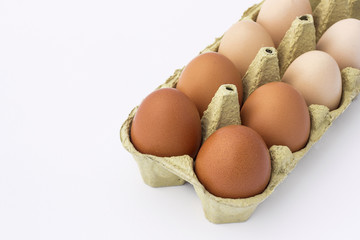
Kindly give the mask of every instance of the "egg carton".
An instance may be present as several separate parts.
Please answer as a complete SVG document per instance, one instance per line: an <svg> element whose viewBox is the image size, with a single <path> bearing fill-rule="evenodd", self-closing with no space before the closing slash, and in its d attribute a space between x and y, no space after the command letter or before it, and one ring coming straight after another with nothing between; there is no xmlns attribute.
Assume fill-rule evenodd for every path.
<svg viewBox="0 0 360 240"><path fill-rule="evenodd" d="M251 215L259 204L265 200L296 166L299 161L322 136L338 116L343 113L360 91L360 70L348 67L341 71L342 79L342 97L339 107L332 111L322 105L310 105L309 110L311 121L311 128L310 135L307 145L302 149L293 153L285 146L272 146L269 150L271 158L272 168L271 179L266 189L260 194L247 198L234 199L218 197L208 192L199 181L194 171L194 160L189 155L169 157L159 157L138 152L131 142L130 135L131 124L138 107L133 109L121 127L120 134L121 141L126 150L131 153L138 165L143 179L146 184L153 187L176 186L188 182L192 185L201 201L206 218L212 223L225 223L246 221ZM320 37L331 25L340 20L350 17L360 19L360 0L311 0L311 4L314 14L301 16L296 18L277 49L273 48L261 48L243 78L243 92L244 100L258 87L268 82L279 81L287 68L295 58L308 51L315 50L317 41ZM202 137L203 141L216 130L224 126L241 123L236 85L226 84L219 88L201 119L202 127ZM251 19L255 21L262 5L262 1L245 11L241 19ZM157 88L175 87L183 68L176 70L172 76ZM199 53L217 51L222 37L220 37Z"/></svg>

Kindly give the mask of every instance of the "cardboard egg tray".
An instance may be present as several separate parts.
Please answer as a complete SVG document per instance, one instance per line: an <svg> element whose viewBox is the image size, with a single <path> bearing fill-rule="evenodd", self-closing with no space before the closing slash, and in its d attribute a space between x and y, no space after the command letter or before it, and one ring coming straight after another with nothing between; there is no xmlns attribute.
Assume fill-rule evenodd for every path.
<svg viewBox="0 0 360 240"><path fill-rule="evenodd" d="M298 162L322 136L340 114L345 110L360 91L360 70L348 67L342 70L343 91L340 106L331 112L325 105L312 105L308 107L311 119L311 130L308 144L302 149L293 153L285 146L273 146L269 149L272 163L272 172L270 181L266 189L262 193L252 197L239 199L220 198L209 193L198 180L194 172L194 159L186 155L171 157L159 157L138 152L132 144L130 138L130 130L132 121L138 107L133 109L121 127L120 134L121 141L126 150L131 153L138 164L144 182L153 187L158 187L182 185L186 182L192 184L201 201L206 218L213 223L220 223L239 222L247 220L259 204L266 199L294 168ZM287 68L295 58L308 51L315 50L316 42L331 25L340 20L350 17L360 19L360 0L310 0L314 14L301 16L295 19L278 48L261 48L243 78L244 101L258 87L268 82L279 81ZM238 103L237 90L234 85L227 84L220 87L210 103L201 120L203 141L217 129L227 125L236 124L241 124L240 113L240 107ZM240 20L249 18L255 21L262 3L253 6L246 11ZM175 87L182 70L178 69L167 81L157 88ZM201 53L217 50L222 37L216 39L214 43L205 48Z"/></svg>

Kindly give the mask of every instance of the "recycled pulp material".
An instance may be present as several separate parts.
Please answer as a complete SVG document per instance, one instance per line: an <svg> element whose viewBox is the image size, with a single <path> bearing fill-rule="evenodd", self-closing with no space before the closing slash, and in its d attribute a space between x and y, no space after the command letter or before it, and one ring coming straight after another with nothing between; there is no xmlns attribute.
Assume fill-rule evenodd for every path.
<svg viewBox="0 0 360 240"><path fill-rule="evenodd" d="M311 121L311 130L309 140L306 146L299 151L292 153L287 146L271 146L270 151L272 166L272 173L270 181L263 193L248 198L236 199L221 198L210 194L198 180L194 172L194 161L190 156L160 157L140 153L135 149L130 140L130 129L132 120L137 110L137 106L132 110L128 118L121 127L120 135L123 146L131 153L138 164L144 182L150 186L157 187L181 185L188 181L193 186L202 203L205 214L208 220L214 223L240 222L248 219L259 204L266 199L294 168L300 159L304 156L314 143L318 141L333 122L349 105L360 92L360 69L346 68L342 70L343 91L340 106L331 112L327 107L320 105L313 105L309 106ZM273 48L262 48L250 66L243 79L244 100L258 87L268 82L279 81L286 69L294 59L303 53L315 49L316 40L335 22L344 18L351 17L360 18L360 0L312 0L311 5L315 8L312 15L307 15L296 18L277 50ZM203 140L212 134L218 128L232 124L241 124L240 113L240 108L237 101L237 90L234 85L226 84L219 88L208 108L201 119ZM250 18L255 20L261 7L261 3L247 9L242 18ZM178 69L160 88L167 87L175 87L182 70ZM214 43L205 48L202 52L217 51L221 38L217 38Z"/></svg>

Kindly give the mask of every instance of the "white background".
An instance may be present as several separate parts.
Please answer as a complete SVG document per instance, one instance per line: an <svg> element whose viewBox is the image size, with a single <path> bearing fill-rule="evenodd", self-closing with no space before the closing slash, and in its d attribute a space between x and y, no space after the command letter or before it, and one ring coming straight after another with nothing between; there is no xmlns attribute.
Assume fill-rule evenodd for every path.
<svg viewBox="0 0 360 240"><path fill-rule="evenodd" d="M359 136L360 132L360 102L355 101L268 199L263 202L247 222L218 225L208 222L204 216L200 201L190 184L176 187L152 188L143 183L137 165L128 152L123 148L119 139L119 129L133 107L139 104L143 98L169 77L174 70L185 65L241 16L246 9L258 1L160 1L84 0L42 1L0 0L0 240L21 239L194 239L324 239L360 239L360 174Z"/></svg>

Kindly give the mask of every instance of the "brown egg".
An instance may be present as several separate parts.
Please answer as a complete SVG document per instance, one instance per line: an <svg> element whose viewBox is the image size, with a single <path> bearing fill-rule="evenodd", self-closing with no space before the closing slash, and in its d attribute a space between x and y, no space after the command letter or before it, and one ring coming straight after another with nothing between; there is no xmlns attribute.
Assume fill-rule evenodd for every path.
<svg viewBox="0 0 360 240"><path fill-rule="evenodd" d="M231 125L219 129L212 134L203 144L200 149L195 162L195 171L199 180L208 191L216 196L224 198L244 198L253 196L259 194L264 191L270 179L271 173L271 163L269 153L266 145L260 135L253 130L247 127L239 125Z"/></svg>
<svg viewBox="0 0 360 240"><path fill-rule="evenodd" d="M219 47L218 52L224 55L230 59L235 65L240 72L243 77L247 71L249 66L252 62L261 48L264 47L275 47L271 37L261 25L251 20L242 20L232 25L230 29L226 31L220 43Z"/></svg>
<svg viewBox="0 0 360 240"><path fill-rule="evenodd" d="M221 54L214 52L210 52L201 54L192 60L184 69L178 81L176 88L186 94L195 104L201 116L208 106L219 87L224 84L232 84L236 85L238 93L239 104L243 103L242 102L243 91L242 84L242 79L234 64L226 57Z"/></svg>
<svg viewBox="0 0 360 240"><path fill-rule="evenodd" d="M201 126L200 117L195 105L186 95L174 88L164 88L155 91L146 97L140 105L132 122L131 129L131 140L136 149L141 153L154 155L162 157L178 156L187 154L194 158L201 144Z"/></svg>
<svg viewBox="0 0 360 240"><path fill-rule="evenodd" d="M256 89L245 102L241 110L241 117L242 123L258 132L262 137L269 148L273 145L281 145L288 146L292 152L298 151L306 145L310 132L310 118L308 109L305 101L299 92L290 85L282 82L273 82L264 85Z"/></svg>
<svg viewBox="0 0 360 240"><path fill-rule="evenodd" d="M291 85L302 94L306 101L308 106L312 104L318 104L327 106L331 110L336 109L339 105L342 93L342 84L341 73L337 63L329 54L321 51L309 51L296 58L289 66L284 75L282 81Z"/></svg>
<svg viewBox="0 0 360 240"><path fill-rule="evenodd" d="M342 71L343 68L350 67L360 69L360 20L351 18L339 21L330 27L323 35L320 39L317 44L317 49L328 53L335 59L339 66Z"/></svg>
<svg viewBox="0 0 360 240"><path fill-rule="evenodd" d="M265 0L261 8L256 21L264 27L268 32L271 36L277 49L281 41L290 27L292 23L296 18L306 14L312 14L311 6L309 0Z"/></svg>

